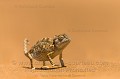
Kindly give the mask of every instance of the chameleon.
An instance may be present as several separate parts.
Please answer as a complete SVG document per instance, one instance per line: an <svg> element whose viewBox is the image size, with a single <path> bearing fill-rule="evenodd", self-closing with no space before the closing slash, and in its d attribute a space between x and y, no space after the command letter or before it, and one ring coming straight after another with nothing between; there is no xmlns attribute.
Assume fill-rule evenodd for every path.
<svg viewBox="0 0 120 79"><path fill-rule="evenodd" d="M71 39L65 34L58 34L60 35L56 35L52 38L42 38L42 39L37 41L36 44L33 45L29 51L28 50L27 46L29 45L29 41L26 37L24 40L24 53L27 58L29 58L31 67L31 69L35 69L35 67L33 65L33 59L38 60L36 61L41 61L43 62L43 66L42 68L46 67L48 68L50 67L46 66L45 61L49 61L51 63L52 67L56 66L56 65L53 61L54 58L59 55L59 59L61 64L61 67L66 67L63 60L63 56L62 53L63 51L71 41Z"/></svg>

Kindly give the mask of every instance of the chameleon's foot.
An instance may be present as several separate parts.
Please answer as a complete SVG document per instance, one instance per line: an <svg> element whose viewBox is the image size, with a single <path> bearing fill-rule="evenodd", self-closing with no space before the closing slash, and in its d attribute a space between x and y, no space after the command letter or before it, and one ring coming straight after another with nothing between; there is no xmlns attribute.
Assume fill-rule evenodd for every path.
<svg viewBox="0 0 120 79"><path fill-rule="evenodd" d="M52 65L52 68L59 68L61 66L57 65Z"/></svg>
<svg viewBox="0 0 120 79"><path fill-rule="evenodd" d="M49 70L49 66L42 66L41 69L47 70L48 68Z"/></svg>
<svg viewBox="0 0 120 79"><path fill-rule="evenodd" d="M68 67L64 65L64 66L61 67Z"/></svg>
<svg viewBox="0 0 120 79"><path fill-rule="evenodd" d="M30 68L33 70L35 70L35 67Z"/></svg>
<svg viewBox="0 0 120 79"><path fill-rule="evenodd" d="M56 64L53 66L61 66L57 64Z"/></svg>
<svg viewBox="0 0 120 79"><path fill-rule="evenodd" d="M55 67L57 65L53 64L52 67Z"/></svg>

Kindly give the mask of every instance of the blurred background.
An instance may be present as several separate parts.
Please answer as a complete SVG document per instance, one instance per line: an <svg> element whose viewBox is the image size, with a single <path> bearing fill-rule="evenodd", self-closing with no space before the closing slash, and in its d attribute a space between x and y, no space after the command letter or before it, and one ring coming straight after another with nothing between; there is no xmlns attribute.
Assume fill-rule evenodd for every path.
<svg viewBox="0 0 120 79"><path fill-rule="evenodd" d="M119 0L0 0L0 64L4 64L5 65L10 64L12 60L19 61L29 61L24 55L23 46L23 42L24 38L29 38L30 42L29 48L35 44L37 40L41 39L44 37L52 37L59 34L66 33L71 39L71 43L66 48L63 52L63 56L66 62L68 61L77 60L95 60L116 61L120 62L120 4L119 6L120 2ZM58 61L57 59L54 61Z"/></svg>

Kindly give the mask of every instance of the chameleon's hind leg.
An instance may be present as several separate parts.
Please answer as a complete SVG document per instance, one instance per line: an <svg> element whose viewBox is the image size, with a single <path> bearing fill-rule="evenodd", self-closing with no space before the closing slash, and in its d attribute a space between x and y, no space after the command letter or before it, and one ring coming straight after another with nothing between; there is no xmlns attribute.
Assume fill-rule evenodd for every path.
<svg viewBox="0 0 120 79"><path fill-rule="evenodd" d="M43 66L46 66L45 61L43 61Z"/></svg>
<svg viewBox="0 0 120 79"><path fill-rule="evenodd" d="M59 59L62 67L66 67L64 64L63 57L62 56L62 52L59 56Z"/></svg>
<svg viewBox="0 0 120 79"><path fill-rule="evenodd" d="M35 67L33 67L33 61L34 60L30 59L31 69L35 69Z"/></svg>
<svg viewBox="0 0 120 79"><path fill-rule="evenodd" d="M35 67L33 67L33 62L32 57L28 52L26 55L30 60L31 69L35 69Z"/></svg>
<svg viewBox="0 0 120 79"><path fill-rule="evenodd" d="M53 67L54 66L56 65L54 63L50 56L53 52L51 52L47 54L49 60Z"/></svg>
<svg viewBox="0 0 120 79"><path fill-rule="evenodd" d="M46 66L45 61L43 61L43 66L40 68L44 69L48 69L49 67L50 66Z"/></svg>

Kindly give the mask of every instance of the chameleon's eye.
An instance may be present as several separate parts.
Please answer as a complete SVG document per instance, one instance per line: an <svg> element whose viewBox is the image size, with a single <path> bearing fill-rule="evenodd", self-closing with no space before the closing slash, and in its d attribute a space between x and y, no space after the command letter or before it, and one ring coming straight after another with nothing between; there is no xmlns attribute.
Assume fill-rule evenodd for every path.
<svg viewBox="0 0 120 79"><path fill-rule="evenodd" d="M64 39L64 36L61 36L59 39L60 41Z"/></svg>

